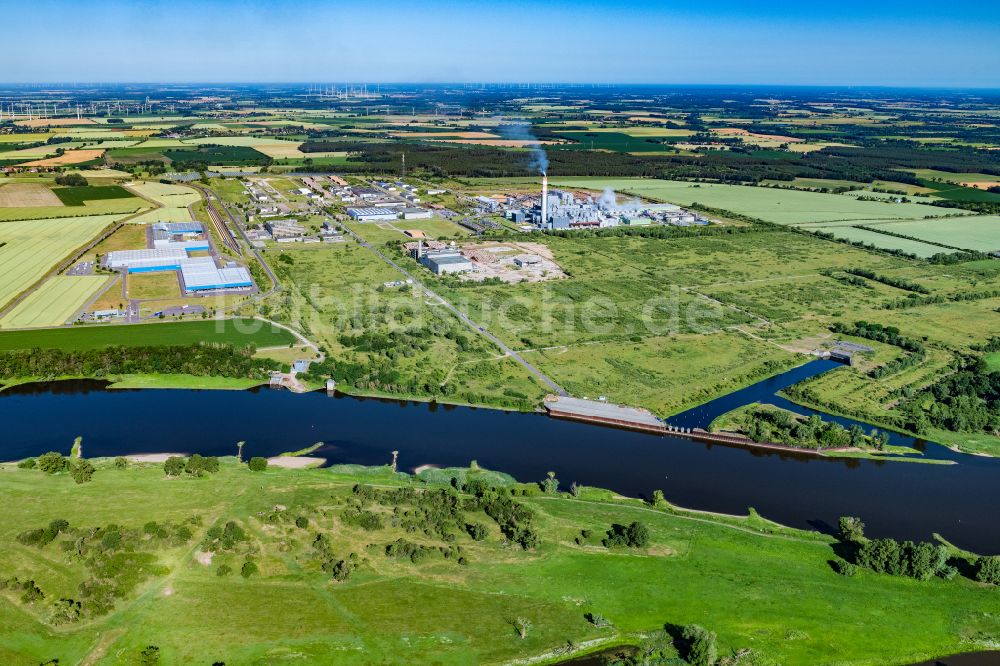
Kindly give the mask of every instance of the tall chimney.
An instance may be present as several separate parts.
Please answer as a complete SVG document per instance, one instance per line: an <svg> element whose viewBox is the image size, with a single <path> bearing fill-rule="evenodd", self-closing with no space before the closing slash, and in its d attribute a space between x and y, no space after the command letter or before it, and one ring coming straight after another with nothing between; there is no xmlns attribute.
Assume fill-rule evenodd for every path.
<svg viewBox="0 0 1000 666"><path fill-rule="evenodd" d="M548 205L547 201L548 195L548 186L547 175L543 171L542 178L541 209L541 226L546 226L548 221Z"/></svg>

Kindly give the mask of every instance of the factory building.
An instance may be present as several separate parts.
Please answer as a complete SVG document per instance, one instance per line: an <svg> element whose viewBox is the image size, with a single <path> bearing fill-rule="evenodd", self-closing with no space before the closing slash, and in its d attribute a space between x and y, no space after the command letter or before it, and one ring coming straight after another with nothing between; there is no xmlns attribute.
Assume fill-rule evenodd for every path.
<svg viewBox="0 0 1000 666"><path fill-rule="evenodd" d="M401 213L401 217L405 220L428 219L432 218L432 211L423 208L415 207L410 208L404 208Z"/></svg>
<svg viewBox="0 0 1000 666"><path fill-rule="evenodd" d="M180 266L183 290L187 292L198 292L223 289L244 288L252 287L253 282L248 270L230 261L224 268L217 268L214 258L209 257L197 257L184 260Z"/></svg>
<svg viewBox="0 0 1000 666"><path fill-rule="evenodd" d="M384 207L365 207L363 208L348 208L347 211L350 217L360 222L390 220L394 220L398 218L400 213L396 210Z"/></svg>
<svg viewBox="0 0 1000 666"><path fill-rule="evenodd" d="M160 222L152 225L151 230L152 247L156 249L179 249L188 251L209 250L209 244L201 224L197 222L171 223Z"/></svg>
<svg viewBox="0 0 1000 666"><path fill-rule="evenodd" d="M171 249L147 249L112 251L107 254L105 263L108 268L123 270L129 273L136 273L169 270L179 270L182 262L188 258L187 250L176 248Z"/></svg>
<svg viewBox="0 0 1000 666"><path fill-rule="evenodd" d="M183 289L187 293L222 289L247 288L253 285L252 279L247 269L231 262L220 270L212 257L189 257L187 251L182 249L145 249L108 252L106 263L109 268L123 270L130 274L169 271L180 271Z"/></svg>
<svg viewBox="0 0 1000 666"><path fill-rule="evenodd" d="M454 249L444 249L442 250L432 250L424 253L419 257L419 261L437 275L448 274L452 274L472 271L474 267L472 262L467 258L461 255L459 251Z"/></svg>
<svg viewBox="0 0 1000 666"><path fill-rule="evenodd" d="M283 241L296 240L305 235L306 231L305 227L293 219L280 219L267 221L264 226L271 235L272 239L279 242Z"/></svg>

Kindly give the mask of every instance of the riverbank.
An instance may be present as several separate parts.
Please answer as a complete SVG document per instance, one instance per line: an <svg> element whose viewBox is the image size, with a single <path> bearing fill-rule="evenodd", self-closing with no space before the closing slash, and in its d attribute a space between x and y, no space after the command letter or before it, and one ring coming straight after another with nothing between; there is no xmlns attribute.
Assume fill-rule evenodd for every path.
<svg viewBox="0 0 1000 666"><path fill-rule="evenodd" d="M0 655L5 663L82 662L101 644L104 654L128 660L148 645L157 645L165 664L207 659L238 663L265 660L292 650L300 660L320 663L337 654L337 663L393 662L398 663L552 663L575 655L575 647L635 643L669 625L697 622L718 633L722 651L751 648L764 658L791 665L906 663L976 648L999 631L994 592L962 579L918 581L863 572L852 578L836 575L827 562L836 557L835 540L821 533L784 527L755 515L723 516L649 504L587 485L578 495L541 493L538 484L510 482L475 467L433 470L433 482L380 467L249 470L228 456L215 473L167 478L161 464L149 462L116 469L112 458L90 460L97 469L91 482L76 485L68 474L49 475L7 464L0 466L0 493L19 498L24 507L0 527L0 561L12 574L33 579L45 598L27 605L17 596L0 592ZM70 530L111 524L140 531L148 524L187 526L192 535L185 541L142 546L138 552L156 562L115 606L115 611L50 628L50 599L75 598L79 583L92 575L83 560L70 558L54 543L42 547L17 544L16 535L59 518L68 521ZM487 536L478 542L457 526L447 528L453 539L391 523L392 506L410 507L403 495L383 505L377 496L354 492L357 483L384 490L449 490L451 475L467 482L479 475L511 484L515 501L530 509L539 544L528 550L506 545L498 525L478 510L461 516L457 522L485 524ZM647 526L650 539L645 547L608 549L600 542L612 525L637 521ZM314 545L317 534L326 534L336 561L356 556L347 580L331 580ZM208 530L233 521L247 537L230 548L209 547ZM418 559L386 557L386 546L401 540L433 549ZM359 499L364 510L383 517L380 528L367 529L353 522L349 510ZM463 562L442 555L440 549L459 548ZM521 617L528 627L523 638L511 623ZM238 573L248 560L257 569L245 578ZM607 625L587 620L599 614ZM217 575L223 565L234 573Z"/></svg>

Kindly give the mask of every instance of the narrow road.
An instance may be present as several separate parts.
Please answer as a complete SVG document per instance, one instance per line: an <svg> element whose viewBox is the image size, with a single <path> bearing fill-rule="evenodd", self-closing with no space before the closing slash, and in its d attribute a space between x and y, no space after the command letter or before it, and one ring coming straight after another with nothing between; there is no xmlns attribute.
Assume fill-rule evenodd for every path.
<svg viewBox="0 0 1000 666"><path fill-rule="evenodd" d="M506 354L523 366L530 373L559 395L564 396L569 395L563 388L512 349L499 338L488 331L448 301L430 289L416 277L409 272L346 226L342 225L345 231L351 236L363 247L367 248L389 265L406 277L412 280L414 285L422 290L450 311L475 332L483 336L492 342Z"/></svg>

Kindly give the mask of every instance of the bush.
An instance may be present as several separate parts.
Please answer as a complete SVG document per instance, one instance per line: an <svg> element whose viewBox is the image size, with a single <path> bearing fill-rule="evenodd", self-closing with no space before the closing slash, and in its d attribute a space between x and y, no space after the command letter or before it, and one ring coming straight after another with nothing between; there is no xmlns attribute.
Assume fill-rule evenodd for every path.
<svg viewBox="0 0 1000 666"><path fill-rule="evenodd" d="M114 465L116 469L123 470L128 467L128 461L125 457L119 456L114 459Z"/></svg>
<svg viewBox="0 0 1000 666"><path fill-rule="evenodd" d="M308 528L309 523L308 519L304 516L298 516L295 520L295 524L297 528L304 529Z"/></svg>
<svg viewBox="0 0 1000 666"><path fill-rule="evenodd" d="M607 532L607 536L602 542L606 548L618 547L643 548L649 544L649 532L647 527L642 523L636 521L627 526L616 524Z"/></svg>
<svg viewBox="0 0 1000 666"><path fill-rule="evenodd" d="M225 564L223 564L218 567L216 571L216 575L220 577L224 577L230 575L232 572L232 568Z"/></svg>
<svg viewBox="0 0 1000 666"><path fill-rule="evenodd" d="M471 523L466 525L466 530L471 538L475 541L481 541L487 538L489 533L487 526L481 523Z"/></svg>
<svg viewBox="0 0 1000 666"><path fill-rule="evenodd" d="M257 566L253 561L247 560L242 566L240 574L243 578L247 579L254 575L258 573L259 570Z"/></svg>
<svg viewBox="0 0 1000 666"><path fill-rule="evenodd" d="M255 472L260 472L266 470L268 466L268 462L266 458L261 457L252 457L248 463L248 467L250 471Z"/></svg>
<svg viewBox="0 0 1000 666"><path fill-rule="evenodd" d="M28 458L21 461L16 466L21 469L32 469L37 466L37 462L35 458Z"/></svg>
<svg viewBox="0 0 1000 666"><path fill-rule="evenodd" d="M43 472L49 474L53 474L65 471L69 468L69 459L56 452L48 452L39 457L37 461L38 468Z"/></svg>
<svg viewBox="0 0 1000 666"><path fill-rule="evenodd" d="M185 458L174 456L167 459L164 463L164 470L166 475L170 477L178 476L185 470Z"/></svg>
<svg viewBox="0 0 1000 666"><path fill-rule="evenodd" d="M140 652L139 659L139 664L142 666L154 666L160 663L160 650L157 646L151 645L145 648Z"/></svg>
<svg viewBox="0 0 1000 666"><path fill-rule="evenodd" d="M854 577L858 572L860 568L856 565L847 561L838 559L833 562L833 567L837 573L846 577Z"/></svg>
<svg viewBox="0 0 1000 666"><path fill-rule="evenodd" d="M78 484L89 482L92 478L95 471L94 465L87 460L82 459L77 461L72 465L70 473L75 482Z"/></svg>
<svg viewBox="0 0 1000 666"><path fill-rule="evenodd" d="M976 572L975 576L977 581L995 585L1000 585L1000 556L980 557L977 563Z"/></svg>

